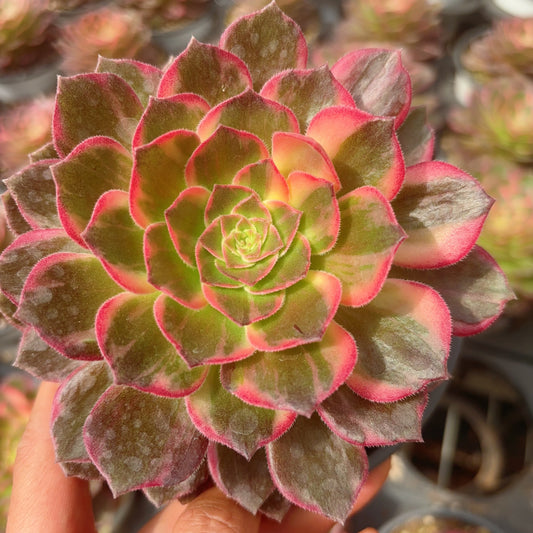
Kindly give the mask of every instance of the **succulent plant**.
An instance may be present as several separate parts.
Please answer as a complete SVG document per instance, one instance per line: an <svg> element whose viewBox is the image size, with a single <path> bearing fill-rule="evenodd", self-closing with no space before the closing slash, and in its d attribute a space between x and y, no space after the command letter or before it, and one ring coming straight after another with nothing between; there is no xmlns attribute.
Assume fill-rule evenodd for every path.
<svg viewBox="0 0 533 533"><path fill-rule="evenodd" d="M59 37L56 46L62 57L61 70L69 75L95 69L99 54L108 58L135 58L150 40L150 31L144 24L139 14L114 7L104 7L97 10L86 13L63 26Z"/></svg>
<svg viewBox="0 0 533 533"><path fill-rule="evenodd" d="M47 41L51 39L53 15L49 9L48 0L1 0L0 5L0 73L10 71L30 65L47 52Z"/></svg>
<svg viewBox="0 0 533 533"><path fill-rule="evenodd" d="M26 376L14 375L0 383L0 530L5 531L7 519L7 513L11 492L13 469L17 447L29 418L35 392L35 383Z"/></svg>
<svg viewBox="0 0 533 533"><path fill-rule="evenodd" d="M248 510L281 519L292 503L343 522L368 473L366 447L420 439L420 424L430 385L447 377L446 365L451 336L477 333L494 321L512 294L496 262L475 243L492 201L474 178L448 163L432 161L433 136L419 109L410 110L410 83L397 52L359 49L343 57L331 68L306 69L307 46L299 27L273 3L236 21L224 31L217 46L191 41L187 49L163 70L136 61L100 59L95 72L59 79L53 127L53 142L30 165L7 180L3 200L15 241L0 255L0 285L23 332L16 364L41 378L62 382L55 399L51 424L57 459L68 475L105 478L116 496L140 488L154 504L191 497L213 482Z"/></svg>
<svg viewBox="0 0 533 533"><path fill-rule="evenodd" d="M449 126L459 137L466 148L479 154L488 153L501 156L511 161L526 163L533 163L533 130L531 126L533 119L533 84L522 77L512 77L492 80L477 88L473 92L468 106L457 107L450 112L448 120Z"/></svg>
<svg viewBox="0 0 533 533"><path fill-rule="evenodd" d="M490 30L473 40L461 57L462 64L468 70L480 81L484 82L490 79L511 75L525 76L529 78L533 77L533 18L525 18L511 17L498 20Z"/></svg>
<svg viewBox="0 0 533 533"><path fill-rule="evenodd" d="M44 144L52 140L51 128L54 105L54 98L41 97L34 100L18 104L5 110L0 116L0 175L6 177L28 164L28 155L38 149Z"/></svg>

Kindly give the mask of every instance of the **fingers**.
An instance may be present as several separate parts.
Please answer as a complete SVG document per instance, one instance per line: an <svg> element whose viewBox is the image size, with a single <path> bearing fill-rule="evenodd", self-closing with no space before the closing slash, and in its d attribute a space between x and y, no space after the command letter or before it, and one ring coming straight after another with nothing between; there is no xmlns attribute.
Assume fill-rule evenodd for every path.
<svg viewBox="0 0 533 533"><path fill-rule="evenodd" d="M255 516L243 509L240 505L224 496L217 488L211 488L202 494L185 507L176 502L171 504L142 529L140 533L259 533L260 516Z"/></svg>
<svg viewBox="0 0 533 533"><path fill-rule="evenodd" d="M50 431L51 407L57 384L43 383L38 392L29 422L18 449L14 467L13 485L6 533L73 533L96 533L88 483L76 478L67 478L56 461Z"/></svg>

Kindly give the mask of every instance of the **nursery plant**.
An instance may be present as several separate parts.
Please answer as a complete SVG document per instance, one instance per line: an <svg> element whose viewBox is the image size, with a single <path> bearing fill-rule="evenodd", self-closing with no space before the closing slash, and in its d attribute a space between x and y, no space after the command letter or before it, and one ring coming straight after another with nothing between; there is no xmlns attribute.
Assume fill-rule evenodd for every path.
<svg viewBox="0 0 533 533"><path fill-rule="evenodd" d="M471 175L449 164L432 160L433 136L420 109L410 109L410 81L397 52L376 49L352 51L331 67L307 68L307 44L298 26L273 3L230 24L216 46L195 40L163 70L131 60L100 59L95 72L59 78L53 122L53 143L34 156L34 162L7 180L3 200L15 239L0 256L0 286L23 333L16 364L37 376L60 382L50 424L57 458L67 475L104 478L116 496L140 488L154 504L193 497L212 482L250 511L281 520L291 503L344 522L368 474L367 448L420 439L421 419L431 386L448 377L446 365L452 335L476 334L494 321L512 294L497 263L475 243L493 201Z"/></svg>

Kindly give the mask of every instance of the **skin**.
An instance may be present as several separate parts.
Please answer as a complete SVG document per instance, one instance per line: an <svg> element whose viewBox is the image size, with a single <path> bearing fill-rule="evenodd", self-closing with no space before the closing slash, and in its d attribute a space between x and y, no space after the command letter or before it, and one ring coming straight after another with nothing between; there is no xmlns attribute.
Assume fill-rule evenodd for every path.
<svg viewBox="0 0 533 533"><path fill-rule="evenodd" d="M52 402L58 384L43 383L39 389L30 420L19 447L14 468L13 486L6 533L96 533L88 482L76 478L67 478L55 460L49 425ZM226 497L217 488L211 488L187 505L183 505L176 501L167 506L142 528L141 533L299 533L326 533L335 525L331 520L295 507L291 508L281 524L258 515L254 516ZM352 512L356 512L375 496L386 479L390 464L385 462L371 472L358 497ZM368 528L360 533L378 533L374 529Z"/></svg>

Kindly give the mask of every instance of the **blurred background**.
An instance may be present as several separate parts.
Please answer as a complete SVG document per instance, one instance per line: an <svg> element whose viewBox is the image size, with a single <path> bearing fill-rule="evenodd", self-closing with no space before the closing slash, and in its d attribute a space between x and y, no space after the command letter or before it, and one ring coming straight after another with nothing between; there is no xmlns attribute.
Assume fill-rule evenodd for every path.
<svg viewBox="0 0 533 533"><path fill-rule="evenodd" d="M435 158L449 161L474 175L496 201L479 240L504 269L517 298L487 332L461 342L449 385L425 422L423 444L408 444L394 450L392 471L381 494L349 524L352 532L368 526L379 527L381 533L447 533L451 531L463 533L530 533L533 513L533 9L533 0L277 0L278 5L301 26L310 45L309 66L331 65L345 53L359 47L399 48L413 84L413 105L427 109L427 119L436 132ZM28 155L49 141L57 75L69 75L94 70L99 55L110 58L132 58L162 66L186 47L192 34L202 42L215 42L229 21L269 4L264 0L0 0L0 178L4 179L26 164ZM17 443L26 423L36 386L31 379L11 367L20 337L15 327L0 321L0 531L4 529L11 482L11 469ZM135 532L154 510L135 493L113 500L102 482L92 486L100 533ZM9 243L4 220L0 212L0 251Z"/></svg>

